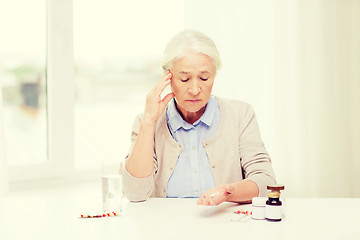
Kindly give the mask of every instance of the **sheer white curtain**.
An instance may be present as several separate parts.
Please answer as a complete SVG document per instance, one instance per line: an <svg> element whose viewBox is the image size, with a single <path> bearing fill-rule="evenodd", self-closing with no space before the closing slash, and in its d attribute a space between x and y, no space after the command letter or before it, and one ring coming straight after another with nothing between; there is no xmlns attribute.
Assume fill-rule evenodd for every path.
<svg viewBox="0 0 360 240"><path fill-rule="evenodd" d="M254 106L261 130L263 139L272 157L278 181L286 185L288 197L360 197L360 154L356 149L360 144L360 72L359 68L360 56L360 1L352 0L318 0L314 1L292 0L229 0L213 3L204 0L186 1L185 14L186 28L194 28L206 32L216 41L223 59L224 66L217 78L214 88L216 94L223 96L245 100Z"/></svg>
<svg viewBox="0 0 360 240"><path fill-rule="evenodd" d="M311 196L334 197L360 197L359 175L360 171L360 156L356 148L360 143L359 139L360 133L359 124L360 110L359 86L360 76L359 66L360 54L360 1L341 1L337 0L305 1L276 1L277 7L275 12L276 44L275 67L276 85L277 107L285 107L286 111L297 115L296 129L300 130L295 135L300 142L296 147L296 159L286 159L291 153L284 154L280 147L287 145L285 139L292 139L287 133L287 129L282 127L282 121L296 121L295 119L278 117L276 129L280 132L279 144L276 152L282 161L290 160L295 164L289 169L302 175L292 179L290 172L289 178L299 190ZM295 81L299 94L292 94L295 92L285 87L289 78ZM296 54L287 55L290 50ZM294 15L286 15L289 11ZM287 75L283 75L284 69Z"/></svg>

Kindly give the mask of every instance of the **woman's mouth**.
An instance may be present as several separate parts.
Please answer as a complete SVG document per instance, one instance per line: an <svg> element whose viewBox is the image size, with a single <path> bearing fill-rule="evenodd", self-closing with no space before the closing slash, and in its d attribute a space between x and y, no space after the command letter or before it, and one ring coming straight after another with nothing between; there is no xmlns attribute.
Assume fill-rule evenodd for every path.
<svg viewBox="0 0 360 240"><path fill-rule="evenodd" d="M196 103L202 101L199 99L195 99L193 100L185 100L188 102L192 103Z"/></svg>

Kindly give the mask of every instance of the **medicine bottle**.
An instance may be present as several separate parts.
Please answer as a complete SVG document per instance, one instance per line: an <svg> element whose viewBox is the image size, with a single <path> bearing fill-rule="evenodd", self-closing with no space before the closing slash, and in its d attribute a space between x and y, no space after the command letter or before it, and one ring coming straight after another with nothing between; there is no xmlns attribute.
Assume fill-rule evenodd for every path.
<svg viewBox="0 0 360 240"><path fill-rule="evenodd" d="M256 197L252 198L252 218L256 220L264 220L265 218L265 207L267 199L268 198L262 197Z"/></svg>
<svg viewBox="0 0 360 240"><path fill-rule="evenodd" d="M266 201L265 212L265 218L269 221L281 221L282 219L283 212L282 211L282 203L280 200L280 191L284 189L284 185L269 185L268 187L267 185L268 193L268 200Z"/></svg>

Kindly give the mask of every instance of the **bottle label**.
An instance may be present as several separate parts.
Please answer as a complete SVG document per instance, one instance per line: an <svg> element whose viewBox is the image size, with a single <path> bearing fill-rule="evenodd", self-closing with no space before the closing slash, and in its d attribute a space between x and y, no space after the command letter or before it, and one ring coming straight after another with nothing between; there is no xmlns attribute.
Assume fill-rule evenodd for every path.
<svg viewBox="0 0 360 240"><path fill-rule="evenodd" d="M265 218L265 206L253 206L252 209L252 218L256 220L264 220Z"/></svg>
<svg viewBox="0 0 360 240"><path fill-rule="evenodd" d="M265 210L265 217L268 219L275 219L273 220L281 219L282 217L282 206L276 206L270 205L266 205Z"/></svg>

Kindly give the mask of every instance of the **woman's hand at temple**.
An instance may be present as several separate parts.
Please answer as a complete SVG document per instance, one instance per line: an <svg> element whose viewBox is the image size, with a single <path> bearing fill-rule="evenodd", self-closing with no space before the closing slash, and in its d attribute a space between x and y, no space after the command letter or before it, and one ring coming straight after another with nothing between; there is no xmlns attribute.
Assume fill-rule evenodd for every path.
<svg viewBox="0 0 360 240"><path fill-rule="evenodd" d="M215 187L208 190L203 193L202 194L197 202L197 204L202 205L206 205L213 206L218 205L223 202L228 201L235 190L235 187L231 184L223 184L225 185L220 185Z"/></svg>
<svg viewBox="0 0 360 240"><path fill-rule="evenodd" d="M125 166L128 172L134 177L139 178L143 178L149 176L153 173L154 169L153 157L154 151L154 138L156 123L158 119L164 111L168 102L175 96L172 92L168 94L161 100L161 95L166 87L171 83L172 74L168 70L156 84L152 90L147 94L146 100L146 104L144 112L143 118L140 125L140 129L137 137L132 151L125 163Z"/></svg>
<svg viewBox="0 0 360 240"><path fill-rule="evenodd" d="M170 93L166 95L163 99L161 99L161 95L166 87L171 83L171 81L172 75L170 71L167 71L157 83L151 91L147 94L146 101L145 109L143 119L143 121L148 121L155 124L158 119L164 111L169 101L174 97L174 93Z"/></svg>

